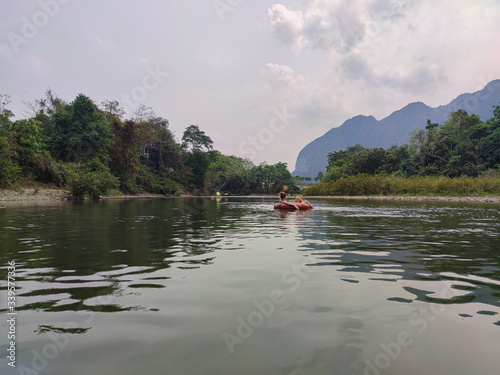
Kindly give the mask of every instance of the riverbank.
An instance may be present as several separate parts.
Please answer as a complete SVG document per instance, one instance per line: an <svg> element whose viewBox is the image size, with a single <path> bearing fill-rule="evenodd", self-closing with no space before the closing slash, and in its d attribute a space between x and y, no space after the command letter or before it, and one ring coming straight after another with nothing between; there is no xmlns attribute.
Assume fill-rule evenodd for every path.
<svg viewBox="0 0 500 375"><path fill-rule="evenodd" d="M420 201L464 202L489 203L500 203L500 196L463 197L451 196L302 196L308 199L328 199L351 200L397 200ZM0 189L0 202L19 201L38 201L61 200L68 199L68 191L64 189L52 188L26 188L18 191L4 189ZM103 199L130 199L153 198L165 198L164 195L146 193L135 195L112 195L100 197ZM249 196L223 196L224 199L231 198L277 198L277 195L253 195ZM182 198L210 198L209 196L203 197L183 195ZM295 196L290 196L291 200Z"/></svg>
<svg viewBox="0 0 500 375"><path fill-rule="evenodd" d="M452 202L464 202L487 203L500 203L500 197L498 196L465 197L449 196L303 196L307 199L328 199L351 200L384 200L388 201L393 200L399 201L403 200L412 201L429 201Z"/></svg>
<svg viewBox="0 0 500 375"><path fill-rule="evenodd" d="M17 190L0 189L0 202L32 201L66 200L71 200L68 190L60 188L25 188ZM102 196L101 199L127 199L150 198L166 197L164 195L144 193L145 194L129 195L112 195Z"/></svg>

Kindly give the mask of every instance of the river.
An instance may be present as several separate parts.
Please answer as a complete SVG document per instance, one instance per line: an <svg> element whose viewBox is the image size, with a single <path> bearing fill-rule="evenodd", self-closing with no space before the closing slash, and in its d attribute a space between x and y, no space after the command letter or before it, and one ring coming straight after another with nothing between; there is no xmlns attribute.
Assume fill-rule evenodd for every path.
<svg viewBox="0 0 500 375"><path fill-rule="evenodd" d="M61 375L100 374L190 374L321 374L384 374L497 375L500 367L500 204L312 200L315 210L281 212L273 210L271 199L224 198L220 200L194 198L111 200L78 203L12 204L0 210L1 305L0 374L20 373ZM15 262L15 369L9 366L8 313L7 294L8 262Z"/></svg>

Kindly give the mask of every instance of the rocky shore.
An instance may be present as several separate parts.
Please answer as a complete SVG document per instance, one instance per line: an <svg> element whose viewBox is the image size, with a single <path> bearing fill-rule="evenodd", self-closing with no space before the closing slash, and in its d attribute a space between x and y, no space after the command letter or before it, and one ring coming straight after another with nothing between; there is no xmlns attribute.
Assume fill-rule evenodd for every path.
<svg viewBox="0 0 500 375"><path fill-rule="evenodd" d="M69 192L67 190L54 188L25 188L18 190L0 189L0 202L15 202L38 201L70 200ZM132 199L143 198L164 197L163 195L155 194L139 194L137 195L105 196L101 197L103 199Z"/></svg>
<svg viewBox="0 0 500 375"><path fill-rule="evenodd" d="M15 190L0 189L0 202L15 201L32 201L55 200L63 200L68 194L67 190L59 189L37 188L25 188L20 190L14 191Z"/></svg>

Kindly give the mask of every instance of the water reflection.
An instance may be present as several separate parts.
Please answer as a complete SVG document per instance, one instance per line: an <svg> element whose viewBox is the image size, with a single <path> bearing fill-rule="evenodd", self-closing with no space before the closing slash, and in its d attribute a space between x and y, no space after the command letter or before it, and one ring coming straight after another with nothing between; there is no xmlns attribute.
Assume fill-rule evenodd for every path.
<svg viewBox="0 0 500 375"><path fill-rule="evenodd" d="M406 303L412 299L435 303L463 303L473 301L489 304L499 308L500 274L500 256L496 250L499 244L499 235L498 209L479 207L474 208L466 207L458 208L428 206L400 207L392 205L386 206L351 206L338 208L331 205L323 208L323 212L331 207L318 232L318 226L300 227L299 231L303 234L304 238L313 238L323 245L323 250L315 249L313 253L316 260L315 266L334 266L340 271L352 273L364 273L369 275L368 280L396 282L403 280L411 280L421 288L403 288L411 294L407 297L399 300ZM431 295L440 288L438 281L453 281L449 288L455 289L449 298L437 298ZM342 280L355 283L355 278Z"/></svg>
<svg viewBox="0 0 500 375"><path fill-rule="evenodd" d="M29 363L30 348L38 348L52 335L86 337L90 341L75 339L66 360L59 357L49 373L82 373L98 350L109 354L93 365L96 374L109 363L118 363L115 373L162 373L167 359L170 373L222 373L331 374L362 374L369 364L380 371L375 360L381 351L380 343L395 342L401 332L409 332L413 356L392 361L384 373L436 373L438 363L415 364L425 346L435 345L461 351L457 343L465 337L480 333L484 341L493 345L500 329L500 298L499 207L478 205L315 201L315 210L295 211L274 210L271 200L179 198L175 199L127 200L59 204L52 206L14 206L0 211L0 254L2 265L11 260L17 261L18 291L17 309L22 315L21 326L24 362ZM262 323L229 352L221 335L226 332L236 335L240 317L244 320L276 289L281 290L287 301L262 318ZM470 367L462 362L455 374L466 374ZM485 363L492 365L496 360L484 349ZM150 360L122 360L124 354L129 358L145 355ZM6 266L0 268L2 280L6 280ZM0 284L5 294L6 284Z"/></svg>

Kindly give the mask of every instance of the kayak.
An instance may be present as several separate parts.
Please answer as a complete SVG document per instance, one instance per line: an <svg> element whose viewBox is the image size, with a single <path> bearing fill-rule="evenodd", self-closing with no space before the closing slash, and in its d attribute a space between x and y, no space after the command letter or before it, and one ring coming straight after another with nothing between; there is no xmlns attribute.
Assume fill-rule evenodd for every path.
<svg viewBox="0 0 500 375"><path fill-rule="evenodd" d="M283 203L277 203L274 205L274 209L280 209L295 210L295 207L287 205ZM304 203L300 203L296 205L298 206L300 210L306 210L311 208L308 204Z"/></svg>

